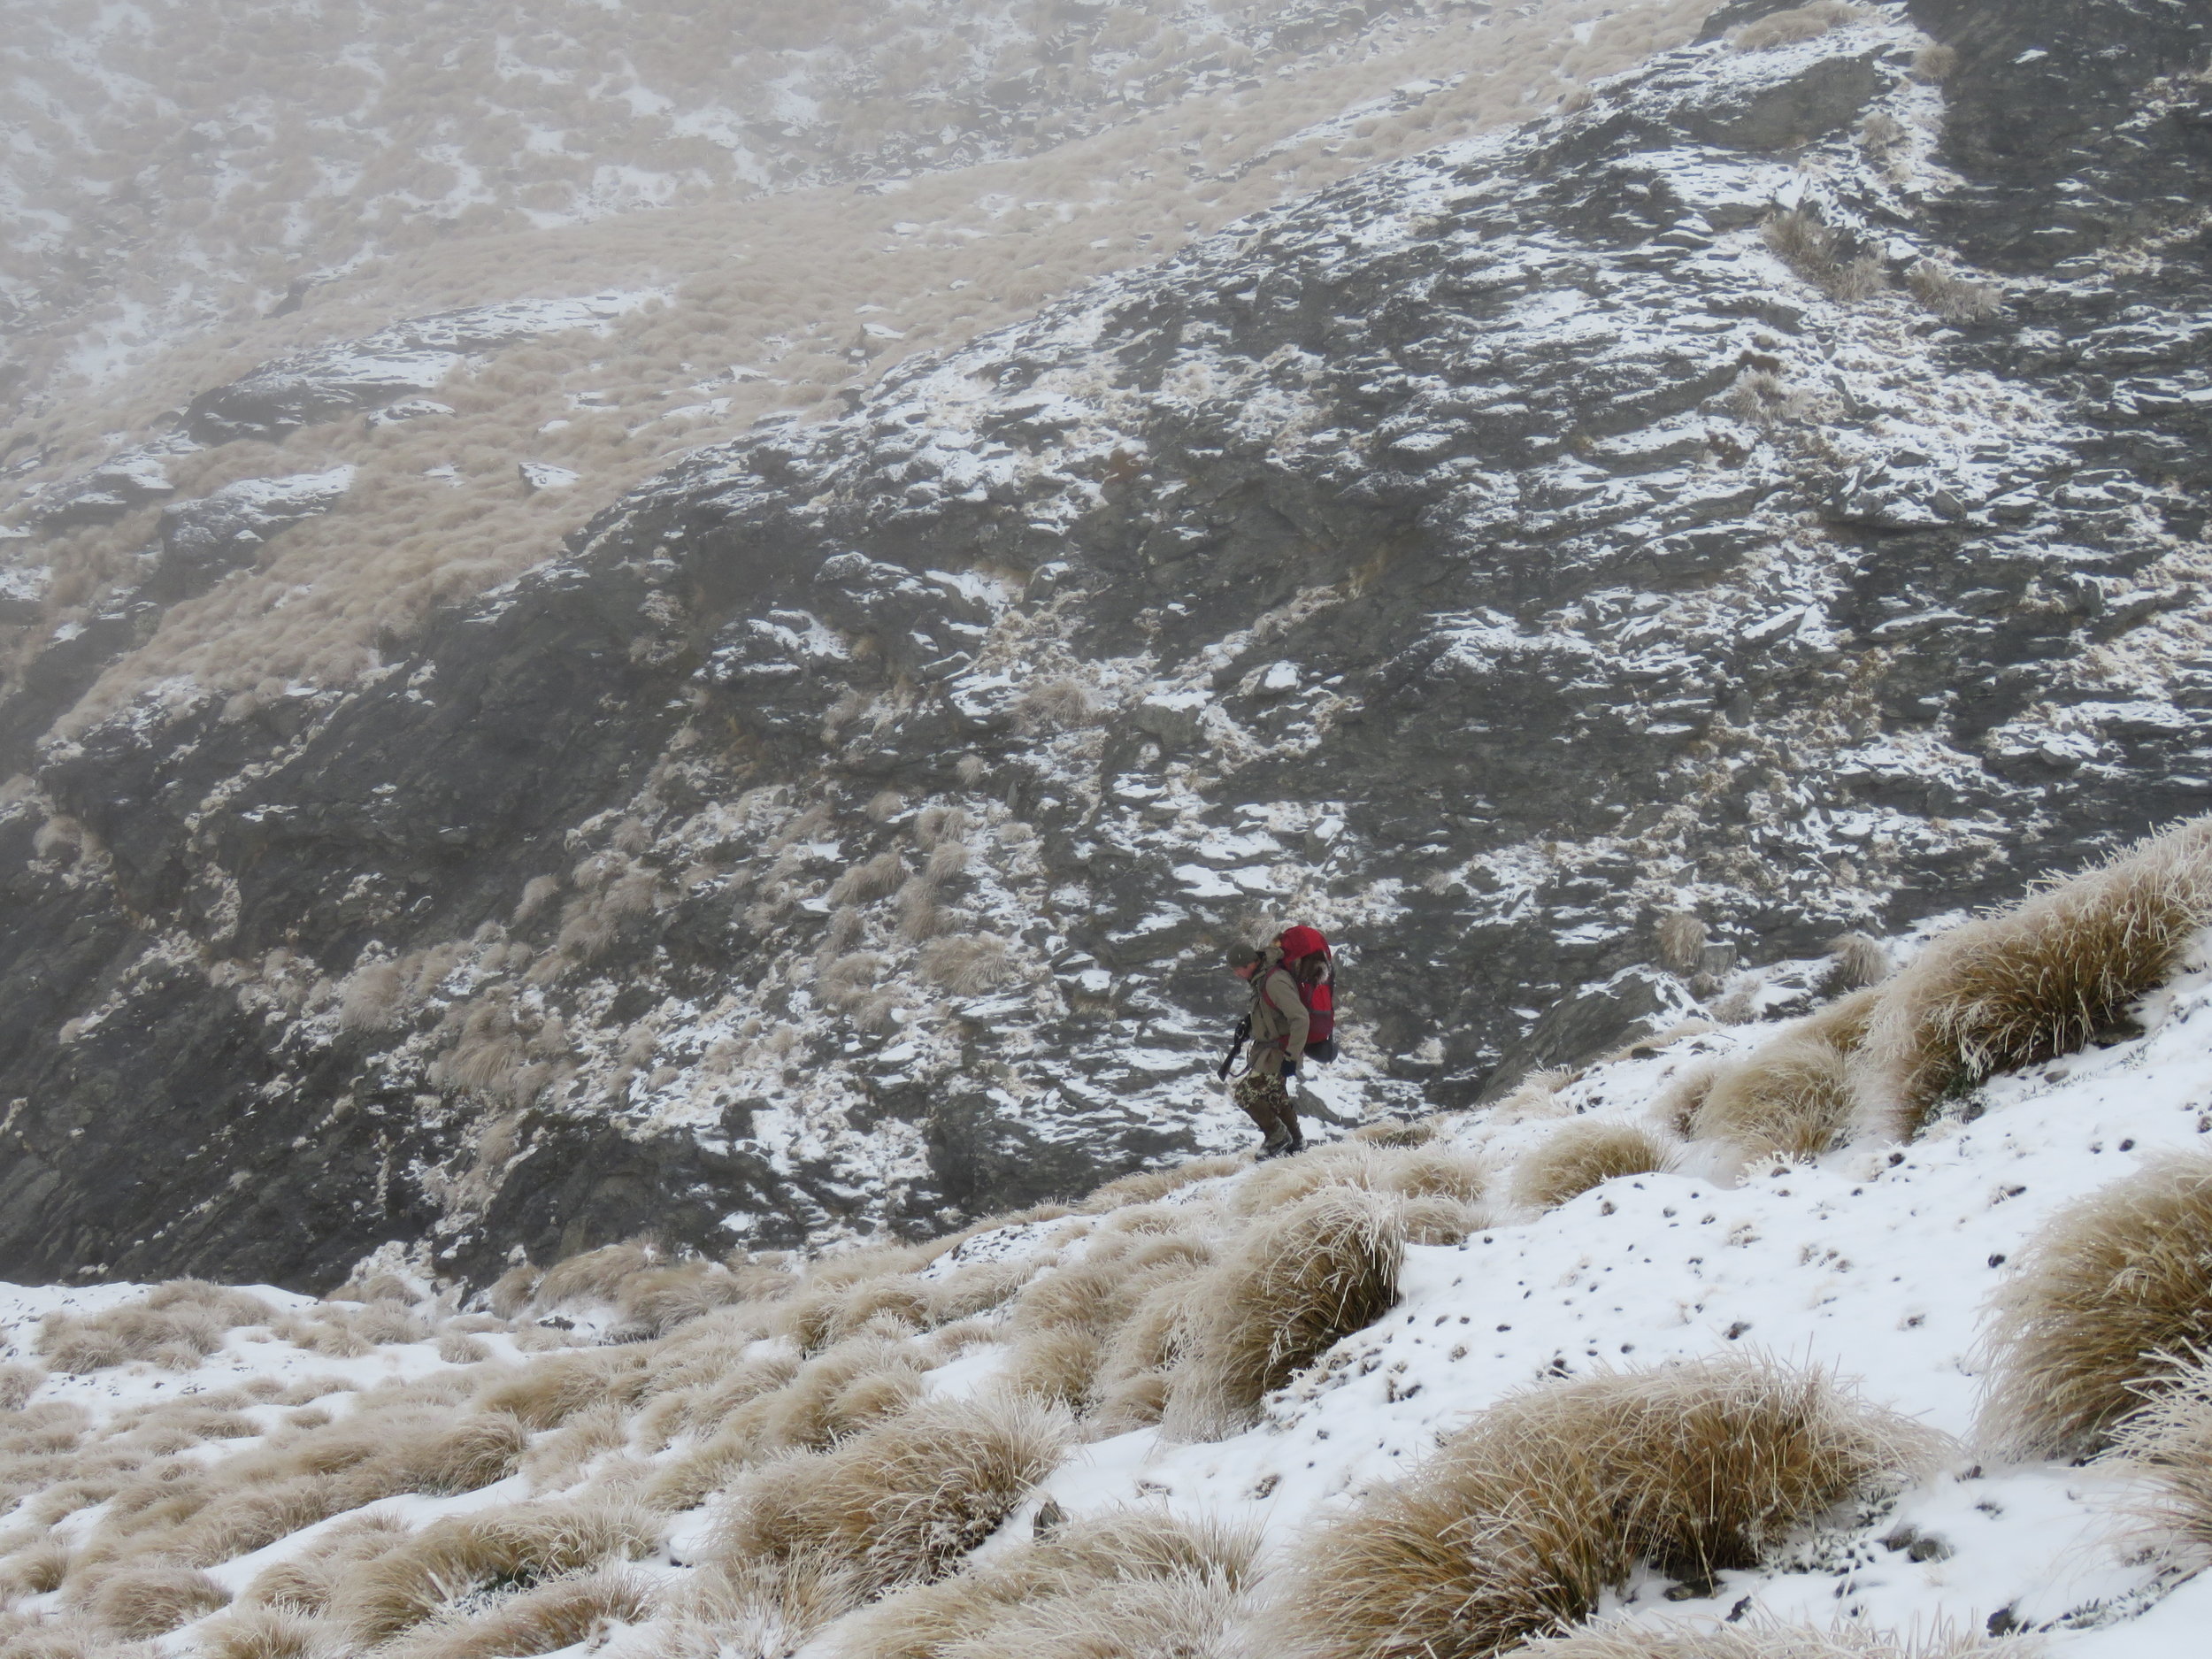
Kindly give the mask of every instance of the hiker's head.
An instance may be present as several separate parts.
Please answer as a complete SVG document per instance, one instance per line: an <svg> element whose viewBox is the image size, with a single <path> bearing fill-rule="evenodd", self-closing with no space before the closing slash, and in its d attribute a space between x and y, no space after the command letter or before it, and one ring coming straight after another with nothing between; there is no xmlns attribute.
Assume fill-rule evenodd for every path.
<svg viewBox="0 0 2212 1659"><path fill-rule="evenodd" d="M1231 949L1227 964L1231 972L1240 979L1248 980L1259 970L1267 958L1269 947L1257 948L1237 946Z"/></svg>

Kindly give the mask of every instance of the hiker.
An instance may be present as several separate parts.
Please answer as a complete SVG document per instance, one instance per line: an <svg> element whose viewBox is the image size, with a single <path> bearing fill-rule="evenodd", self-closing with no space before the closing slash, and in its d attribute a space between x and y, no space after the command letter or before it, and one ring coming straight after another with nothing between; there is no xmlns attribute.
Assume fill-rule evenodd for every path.
<svg viewBox="0 0 2212 1659"><path fill-rule="evenodd" d="M1235 1083L1232 1097L1263 1132L1262 1159L1302 1151L1304 1141L1287 1084L1303 1058L1311 1020L1293 971L1286 966L1285 941L1280 939L1259 949L1233 953L1231 970L1254 988L1248 1019L1251 1048L1246 1072Z"/></svg>

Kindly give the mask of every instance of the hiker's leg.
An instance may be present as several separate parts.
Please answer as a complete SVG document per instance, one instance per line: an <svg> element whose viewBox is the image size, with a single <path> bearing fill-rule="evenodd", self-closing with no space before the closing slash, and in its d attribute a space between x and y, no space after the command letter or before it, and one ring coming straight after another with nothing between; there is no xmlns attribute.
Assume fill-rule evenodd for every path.
<svg viewBox="0 0 2212 1659"><path fill-rule="evenodd" d="M1304 1140L1298 1117L1296 1101L1286 1082L1279 1079L1278 1082L1281 1091L1278 1110L1280 1121L1287 1135L1287 1150L1294 1152L1303 1149Z"/></svg>
<svg viewBox="0 0 2212 1659"><path fill-rule="evenodd" d="M1291 1135L1281 1121L1279 1104L1282 1095L1280 1079L1270 1073L1253 1071L1237 1081L1233 1098L1263 1133L1263 1150L1270 1153L1289 1144Z"/></svg>

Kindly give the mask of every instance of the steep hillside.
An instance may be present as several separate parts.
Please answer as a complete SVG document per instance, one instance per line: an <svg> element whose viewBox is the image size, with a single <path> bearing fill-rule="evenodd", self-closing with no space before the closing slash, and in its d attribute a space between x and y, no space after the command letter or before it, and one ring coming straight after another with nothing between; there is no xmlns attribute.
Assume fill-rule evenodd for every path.
<svg viewBox="0 0 2212 1659"><path fill-rule="evenodd" d="M0 1290L10 1363L0 1367L0 1654L31 1655L730 1655L744 1659L972 1659L1080 1653L1121 1659L2177 1659L2197 1653L2212 1598L2212 1369L2184 1354L2212 1332L2212 1099L2201 1059L2212 980L2212 820L2205 819L1993 919L1888 941L1902 968L1797 1020L1684 1029L1478 1109L1373 1125L1280 1162L1215 1158L1133 1176L1077 1203L993 1217L928 1244L686 1260L627 1243L508 1273L466 1313L390 1249L328 1300L208 1283ZM1843 1113L1790 1065L1823 1048Z"/></svg>
<svg viewBox="0 0 2212 1659"><path fill-rule="evenodd" d="M427 620L419 643L340 685L157 680L42 748L0 822L11 877L1 1261L19 1276L192 1271L318 1286L386 1239L430 1239L443 1266L481 1282L517 1248L541 1259L651 1227L670 1243L787 1245L1081 1191L1102 1175L1243 1140L1211 1084L1221 948L1294 912L1348 941L1350 1060L1314 1092L1340 1121L1457 1106L1692 1010L1749 1011L1733 972L1993 897L2203 799L2203 675L2205 24L2178 7L2003 3L1717 16L1712 38L1601 86L1573 113L1387 165L1049 307L1033 322L892 373L836 419L776 422L694 457L592 521L557 563ZM246 380L196 411L268 407Z"/></svg>

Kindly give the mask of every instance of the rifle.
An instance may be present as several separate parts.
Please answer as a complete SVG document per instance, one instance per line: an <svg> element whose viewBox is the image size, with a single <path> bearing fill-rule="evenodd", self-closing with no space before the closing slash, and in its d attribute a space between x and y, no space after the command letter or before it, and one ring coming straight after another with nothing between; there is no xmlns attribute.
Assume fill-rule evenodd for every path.
<svg viewBox="0 0 2212 1659"><path fill-rule="evenodd" d="M1219 1080L1227 1081L1233 1067L1241 1055L1251 1033L1251 1018L1248 1012L1240 1018L1228 1050L1217 1066L1217 1074Z"/></svg>

